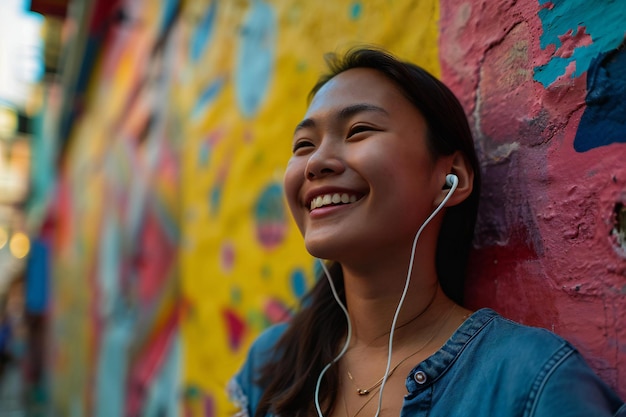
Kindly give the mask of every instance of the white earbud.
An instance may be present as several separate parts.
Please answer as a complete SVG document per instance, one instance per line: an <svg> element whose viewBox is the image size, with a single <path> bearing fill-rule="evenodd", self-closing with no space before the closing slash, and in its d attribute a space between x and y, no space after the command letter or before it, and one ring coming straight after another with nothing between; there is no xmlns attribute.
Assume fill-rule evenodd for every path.
<svg viewBox="0 0 626 417"><path fill-rule="evenodd" d="M448 174L446 177L446 185L447 187L451 187L456 184L458 184L458 177L454 174Z"/></svg>

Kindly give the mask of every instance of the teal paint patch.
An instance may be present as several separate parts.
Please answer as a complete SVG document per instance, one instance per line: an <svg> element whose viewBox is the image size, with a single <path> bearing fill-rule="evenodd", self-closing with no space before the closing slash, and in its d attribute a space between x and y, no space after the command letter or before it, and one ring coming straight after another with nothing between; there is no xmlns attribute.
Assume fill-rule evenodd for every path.
<svg viewBox="0 0 626 417"><path fill-rule="evenodd" d="M562 44L562 38L566 36L574 36L584 29L591 39L591 44L575 47L572 53L561 56L554 55L547 64L535 67L534 72L534 79L547 87L566 73L567 66L574 62L575 69L571 77L578 77L587 71L593 59L599 55L617 48L622 42L626 33L626 9L621 1L614 1L596 2L585 0L538 0L541 8L537 14L542 23L543 32L540 39L540 47L544 50L551 45L555 46L557 53Z"/></svg>
<svg viewBox="0 0 626 417"><path fill-rule="evenodd" d="M164 362L161 366L154 380L150 381L142 409L141 416L148 417L169 416L173 416L177 415L180 394L178 388L182 366L182 342L178 335L174 335L170 343L170 347L165 355Z"/></svg>
<svg viewBox="0 0 626 417"><path fill-rule="evenodd" d="M256 235L259 242L265 249L270 249L281 243L285 235L287 228L287 217L283 202L283 195L282 186L277 183L270 183L259 196L254 209L254 216L256 227Z"/></svg>
<svg viewBox="0 0 626 417"><path fill-rule="evenodd" d="M360 18L362 13L362 3L359 1L354 1L350 7L350 17L352 20L356 20Z"/></svg>
<svg viewBox="0 0 626 417"><path fill-rule="evenodd" d="M210 190L209 197L209 211L212 216L216 216L218 212L221 202L223 184L217 184Z"/></svg>
<svg viewBox="0 0 626 417"><path fill-rule="evenodd" d="M181 5L179 0L162 0L161 5L161 21L159 33L164 34L169 30L176 19Z"/></svg>
<svg viewBox="0 0 626 417"><path fill-rule="evenodd" d="M192 61L195 62L199 60L211 41L217 13L217 0L211 1L211 3L206 13L199 22L191 40L190 51Z"/></svg>
<svg viewBox="0 0 626 417"><path fill-rule="evenodd" d="M235 87L238 106L245 117L250 118L256 114L269 88L269 84L273 74L276 50L276 32L277 24L275 12L271 6L260 0L255 0L241 28L235 73Z"/></svg>
<svg viewBox="0 0 626 417"><path fill-rule="evenodd" d="M323 277L324 273L324 271L321 265L322 260L318 259L319 258L314 258L313 261L313 268L312 266L313 271L313 275L316 281L322 277Z"/></svg>
<svg viewBox="0 0 626 417"><path fill-rule="evenodd" d="M100 343L97 350L99 355L97 362L97 370L95 374L94 417L102 417L119 416L124 415L124 410L127 393L125 387L128 371L128 351L132 338L135 334L133 330L135 326L130 312L116 310L106 324L100 336Z"/></svg>

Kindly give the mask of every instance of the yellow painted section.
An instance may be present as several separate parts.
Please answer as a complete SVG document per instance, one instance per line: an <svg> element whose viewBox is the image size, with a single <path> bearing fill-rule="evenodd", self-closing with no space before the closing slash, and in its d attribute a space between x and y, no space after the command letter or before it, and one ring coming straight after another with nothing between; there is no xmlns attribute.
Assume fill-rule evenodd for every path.
<svg viewBox="0 0 626 417"><path fill-rule="evenodd" d="M308 1L288 0L260 1L225 0L186 3L176 35L183 39L173 98L181 112L182 172L181 268L183 308L181 324L183 347L182 378L185 410L195 416L209 415L209 408L218 416L226 416L232 411L226 397L226 384L243 361L248 347L261 330L278 318L275 311L296 306L302 285L310 286L314 280L314 262L304 250L300 234L290 219L286 205L275 193L281 187L283 171L290 154L292 131L305 112L308 91L325 68L323 56L328 51L342 51L352 46L367 43L384 47L402 58L413 61L438 76L438 2L434 0ZM208 35L199 35L200 23L210 9L216 13ZM237 98L242 90L259 97L247 107ZM267 57L270 70L263 76L263 69L254 66ZM268 16L273 16L274 24L268 23Z"/></svg>

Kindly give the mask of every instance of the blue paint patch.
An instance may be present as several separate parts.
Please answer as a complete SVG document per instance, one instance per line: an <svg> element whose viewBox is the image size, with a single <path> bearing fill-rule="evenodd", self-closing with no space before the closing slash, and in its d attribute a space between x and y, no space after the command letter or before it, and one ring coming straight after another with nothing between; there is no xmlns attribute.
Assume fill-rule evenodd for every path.
<svg viewBox="0 0 626 417"><path fill-rule="evenodd" d="M30 253L27 261L25 278L26 282L25 306L28 312L39 314L46 312L48 306L51 263L51 252L49 244L44 239L33 239Z"/></svg>
<svg viewBox="0 0 626 417"><path fill-rule="evenodd" d="M603 54L592 61L587 77L587 85L586 108L581 119L574 142L574 149L578 152L584 152L599 147L615 143L626 143L626 49L621 48L611 52Z"/></svg>
<svg viewBox="0 0 626 417"><path fill-rule="evenodd" d="M304 273L301 269L297 269L292 272L291 278L291 285L293 293L297 297L302 297L306 293L307 289L307 284L306 277Z"/></svg>
<svg viewBox="0 0 626 417"><path fill-rule="evenodd" d="M163 33L169 29L173 23L177 15L177 11L179 6L179 0L162 0L160 8L161 8L161 27L159 32Z"/></svg>
<svg viewBox="0 0 626 417"><path fill-rule="evenodd" d="M216 216L218 212L221 203L222 189L222 185L218 184L213 187L210 191L209 202L209 212L211 216Z"/></svg>
<svg viewBox="0 0 626 417"><path fill-rule="evenodd" d="M616 49L623 42L626 24L626 9L621 1L609 1L600 3L586 0L537 0L542 7L537 14L542 23L543 31L540 40L541 49L545 49L550 45L555 45L557 50L563 44L558 37L570 34L574 35L584 28L587 34L591 37L592 44L575 48L571 56L567 58L555 56L545 65L534 68L534 79L546 87L553 83L557 78L565 74L567 66L571 63L575 63L576 68L571 77L578 77L588 70L593 59L602 53Z"/></svg>
<svg viewBox="0 0 626 417"><path fill-rule="evenodd" d="M191 39L191 47L190 49L192 62L196 62L202 55L202 54L208 45L212 37L217 11L217 0L212 0L206 13L197 25L197 28Z"/></svg>
<svg viewBox="0 0 626 417"><path fill-rule="evenodd" d="M214 101L218 95L223 89L223 87L226 81L225 77L219 77L211 83L208 86L201 94L192 111L191 116L192 119L196 120L200 118L205 115L208 108Z"/></svg>
<svg viewBox="0 0 626 417"><path fill-rule="evenodd" d="M360 18L362 13L362 4L360 1L357 1L353 2L350 8L350 17L352 20L356 20Z"/></svg>
<svg viewBox="0 0 626 417"><path fill-rule="evenodd" d="M256 114L267 92L274 68L276 41L276 30L277 24L274 10L261 0L254 1L241 29L237 57L235 73L235 84L237 103L244 117L251 117Z"/></svg>

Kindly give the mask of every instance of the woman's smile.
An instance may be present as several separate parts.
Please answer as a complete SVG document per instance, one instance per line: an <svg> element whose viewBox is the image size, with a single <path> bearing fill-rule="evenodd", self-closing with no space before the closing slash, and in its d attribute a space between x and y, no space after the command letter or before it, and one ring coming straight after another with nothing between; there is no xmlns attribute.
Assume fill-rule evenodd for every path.
<svg viewBox="0 0 626 417"><path fill-rule="evenodd" d="M349 204L353 203L357 201L357 196L353 194L343 193L333 193L331 194L327 194L319 195L311 200L310 205L310 210L312 211L318 208L341 205Z"/></svg>

